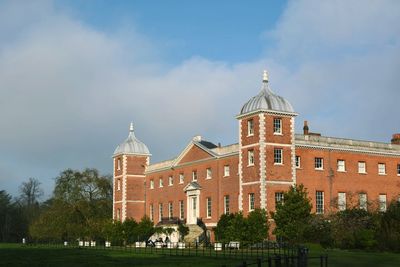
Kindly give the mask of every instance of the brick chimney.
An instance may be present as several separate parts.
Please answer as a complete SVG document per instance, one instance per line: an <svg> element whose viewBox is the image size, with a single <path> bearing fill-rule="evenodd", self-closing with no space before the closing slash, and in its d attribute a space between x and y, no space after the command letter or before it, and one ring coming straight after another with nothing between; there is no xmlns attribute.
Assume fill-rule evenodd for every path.
<svg viewBox="0 0 400 267"><path fill-rule="evenodd" d="M305 119L304 123L303 130L304 135L308 135L309 134L309 130L308 123Z"/></svg>
<svg viewBox="0 0 400 267"><path fill-rule="evenodd" d="M392 144L395 144L400 145L400 133L395 133L397 134L393 134L391 141Z"/></svg>

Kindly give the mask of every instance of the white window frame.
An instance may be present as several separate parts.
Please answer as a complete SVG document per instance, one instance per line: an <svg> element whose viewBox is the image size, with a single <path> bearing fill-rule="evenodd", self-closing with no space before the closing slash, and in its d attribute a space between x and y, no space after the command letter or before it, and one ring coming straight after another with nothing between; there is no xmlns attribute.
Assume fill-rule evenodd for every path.
<svg viewBox="0 0 400 267"><path fill-rule="evenodd" d="M120 208L118 208L116 214L116 218L119 222L121 219L121 212Z"/></svg>
<svg viewBox="0 0 400 267"><path fill-rule="evenodd" d="M253 119L249 119L247 122L247 127L248 133L247 131L247 136L254 136L254 121Z"/></svg>
<svg viewBox="0 0 400 267"><path fill-rule="evenodd" d="M275 192L275 210L278 203L282 203L284 199L284 193L282 192Z"/></svg>
<svg viewBox="0 0 400 267"><path fill-rule="evenodd" d="M297 168L301 168L301 157L296 155L295 158L295 167Z"/></svg>
<svg viewBox="0 0 400 267"><path fill-rule="evenodd" d="M169 219L173 218L173 202L169 202L168 207L168 217Z"/></svg>
<svg viewBox="0 0 400 267"><path fill-rule="evenodd" d="M359 161L358 164L358 173L361 174L365 174L367 173L366 168L366 162L364 161Z"/></svg>
<svg viewBox="0 0 400 267"><path fill-rule="evenodd" d="M398 164L397 165L397 176L400 176L400 163Z"/></svg>
<svg viewBox="0 0 400 267"><path fill-rule="evenodd" d="M340 159L338 160L337 161L337 171L340 172L346 172L346 164L345 160Z"/></svg>
<svg viewBox="0 0 400 267"><path fill-rule="evenodd" d="M254 151L255 150L252 149L248 150L248 166L254 166Z"/></svg>
<svg viewBox="0 0 400 267"><path fill-rule="evenodd" d="M198 180L197 171L198 170L193 170L192 173L192 181L197 181Z"/></svg>
<svg viewBox="0 0 400 267"><path fill-rule="evenodd" d="M249 205L249 212L254 211L255 209L255 194L253 193L249 193L248 197Z"/></svg>
<svg viewBox="0 0 400 267"><path fill-rule="evenodd" d="M152 178L150 181L150 189L154 189L154 181Z"/></svg>
<svg viewBox="0 0 400 267"><path fill-rule="evenodd" d="M324 168L324 161L322 157L315 157L314 160L314 166L315 170L323 170Z"/></svg>
<svg viewBox="0 0 400 267"><path fill-rule="evenodd" d="M159 203L159 221L161 221L163 216L163 204L161 203Z"/></svg>
<svg viewBox="0 0 400 267"><path fill-rule="evenodd" d="M117 180L117 191L120 191L121 189L121 180L119 177Z"/></svg>
<svg viewBox="0 0 400 267"><path fill-rule="evenodd" d="M162 188L163 186L163 178L160 178L159 181L159 187Z"/></svg>
<svg viewBox="0 0 400 267"><path fill-rule="evenodd" d="M324 191L316 191L316 195L315 199L316 203L316 214L324 214Z"/></svg>
<svg viewBox="0 0 400 267"><path fill-rule="evenodd" d="M184 175L185 174L181 173L179 175L179 184L183 184L184 182Z"/></svg>
<svg viewBox="0 0 400 267"><path fill-rule="evenodd" d="M224 165L224 177L226 177L230 176L230 165Z"/></svg>
<svg viewBox="0 0 400 267"><path fill-rule="evenodd" d="M346 193L344 192L338 192L338 210L341 211L347 210L346 209Z"/></svg>
<svg viewBox="0 0 400 267"><path fill-rule="evenodd" d="M280 118L274 118L273 121L273 129L274 135L282 135L282 119Z"/></svg>
<svg viewBox="0 0 400 267"><path fill-rule="evenodd" d="M283 149L281 148L274 148L274 165L283 165Z"/></svg>
<svg viewBox="0 0 400 267"><path fill-rule="evenodd" d="M386 175L386 164L384 163L378 163L378 174L381 175Z"/></svg>
<svg viewBox="0 0 400 267"><path fill-rule="evenodd" d="M206 218L211 218L212 216L212 201L211 197L207 197L206 200L206 208L207 206L206 214Z"/></svg>
<svg viewBox="0 0 400 267"><path fill-rule="evenodd" d="M206 179L211 179L212 177L212 170L210 167L206 169Z"/></svg>
<svg viewBox="0 0 400 267"><path fill-rule="evenodd" d="M359 208L362 209L367 210L368 203L367 200L367 194L365 193L359 193Z"/></svg>
<svg viewBox="0 0 400 267"><path fill-rule="evenodd" d="M181 200L179 202L179 217L182 221L184 218L184 202L185 201Z"/></svg>
<svg viewBox="0 0 400 267"><path fill-rule="evenodd" d="M168 180L169 178L169 186L173 186L173 176L169 176Z"/></svg>
<svg viewBox="0 0 400 267"><path fill-rule="evenodd" d="M379 197L379 211L382 212L386 212L387 208L387 198L386 194L380 194Z"/></svg>
<svg viewBox="0 0 400 267"><path fill-rule="evenodd" d="M149 207L149 216L151 221L154 221L154 208L153 204L150 204Z"/></svg>
<svg viewBox="0 0 400 267"><path fill-rule="evenodd" d="M117 160L117 170L120 171L121 169L121 160L119 157Z"/></svg>
<svg viewBox="0 0 400 267"><path fill-rule="evenodd" d="M230 199L229 195L225 195L224 198L224 214L229 214L230 212Z"/></svg>

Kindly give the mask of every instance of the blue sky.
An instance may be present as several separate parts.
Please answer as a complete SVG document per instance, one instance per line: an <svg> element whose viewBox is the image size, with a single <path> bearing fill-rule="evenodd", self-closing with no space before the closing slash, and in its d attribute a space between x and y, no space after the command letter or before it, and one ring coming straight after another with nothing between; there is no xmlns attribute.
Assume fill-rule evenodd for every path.
<svg viewBox="0 0 400 267"><path fill-rule="evenodd" d="M151 162L172 158L183 149L194 135L201 135L214 143L220 142L224 145L237 142L237 122L235 118L243 104L260 91L262 71L268 68L272 90L289 100L299 114L296 123L296 131L301 133L302 121L308 119L311 130L330 136L389 142L392 134L400 131L399 107L400 91L400 2L364 0L341 1L300 0L296 1L17 1L0 1L0 119L2 131L0 135L0 187L17 196L19 184L32 176L40 180L47 196L51 194L55 177L66 168L81 169L87 167L97 168L104 174L111 173L112 163L111 156L117 144L126 138L130 121L134 121L137 137L147 144L153 156Z"/></svg>

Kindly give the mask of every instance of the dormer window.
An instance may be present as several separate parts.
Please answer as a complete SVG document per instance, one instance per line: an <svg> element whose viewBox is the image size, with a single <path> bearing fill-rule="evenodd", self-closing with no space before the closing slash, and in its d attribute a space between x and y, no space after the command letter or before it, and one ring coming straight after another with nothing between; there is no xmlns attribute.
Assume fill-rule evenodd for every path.
<svg viewBox="0 0 400 267"><path fill-rule="evenodd" d="M280 135L281 133L282 135L282 119L278 118L274 118L273 125L274 134Z"/></svg>
<svg viewBox="0 0 400 267"><path fill-rule="evenodd" d="M253 119L249 119L247 122L247 127L248 131L247 135L249 136L253 136L254 134L254 123Z"/></svg>

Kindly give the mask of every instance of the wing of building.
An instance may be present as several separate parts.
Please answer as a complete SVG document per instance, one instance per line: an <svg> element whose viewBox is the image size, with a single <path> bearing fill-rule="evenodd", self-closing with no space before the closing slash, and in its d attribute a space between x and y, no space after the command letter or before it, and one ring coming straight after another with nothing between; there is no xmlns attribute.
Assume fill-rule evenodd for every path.
<svg viewBox="0 0 400 267"><path fill-rule="evenodd" d="M226 146L217 145L198 136L194 137L182 152L173 159L149 165L151 155L146 145L136 138L131 124L129 136L114 152L114 197L113 218L120 220L131 218L139 220L146 214L156 223L165 220L181 220L189 224L196 224L200 219L210 231L215 225L222 214L241 211L246 215L256 208L262 208L274 212L276 203L282 200L284 191L294 184L303 184L307 190L313 205L313 213L323 213L354 207L385 210L388 202L400 198L400 134L394 134L390 143L383 143L328 137L310 132L307 122L304 122L303 134L294 134L295 119L297 115L292 106L286 99L274 93L269 86L268 76L265 71L260 92L244 104L236 118L239 130L238 143Z"/></svg>

